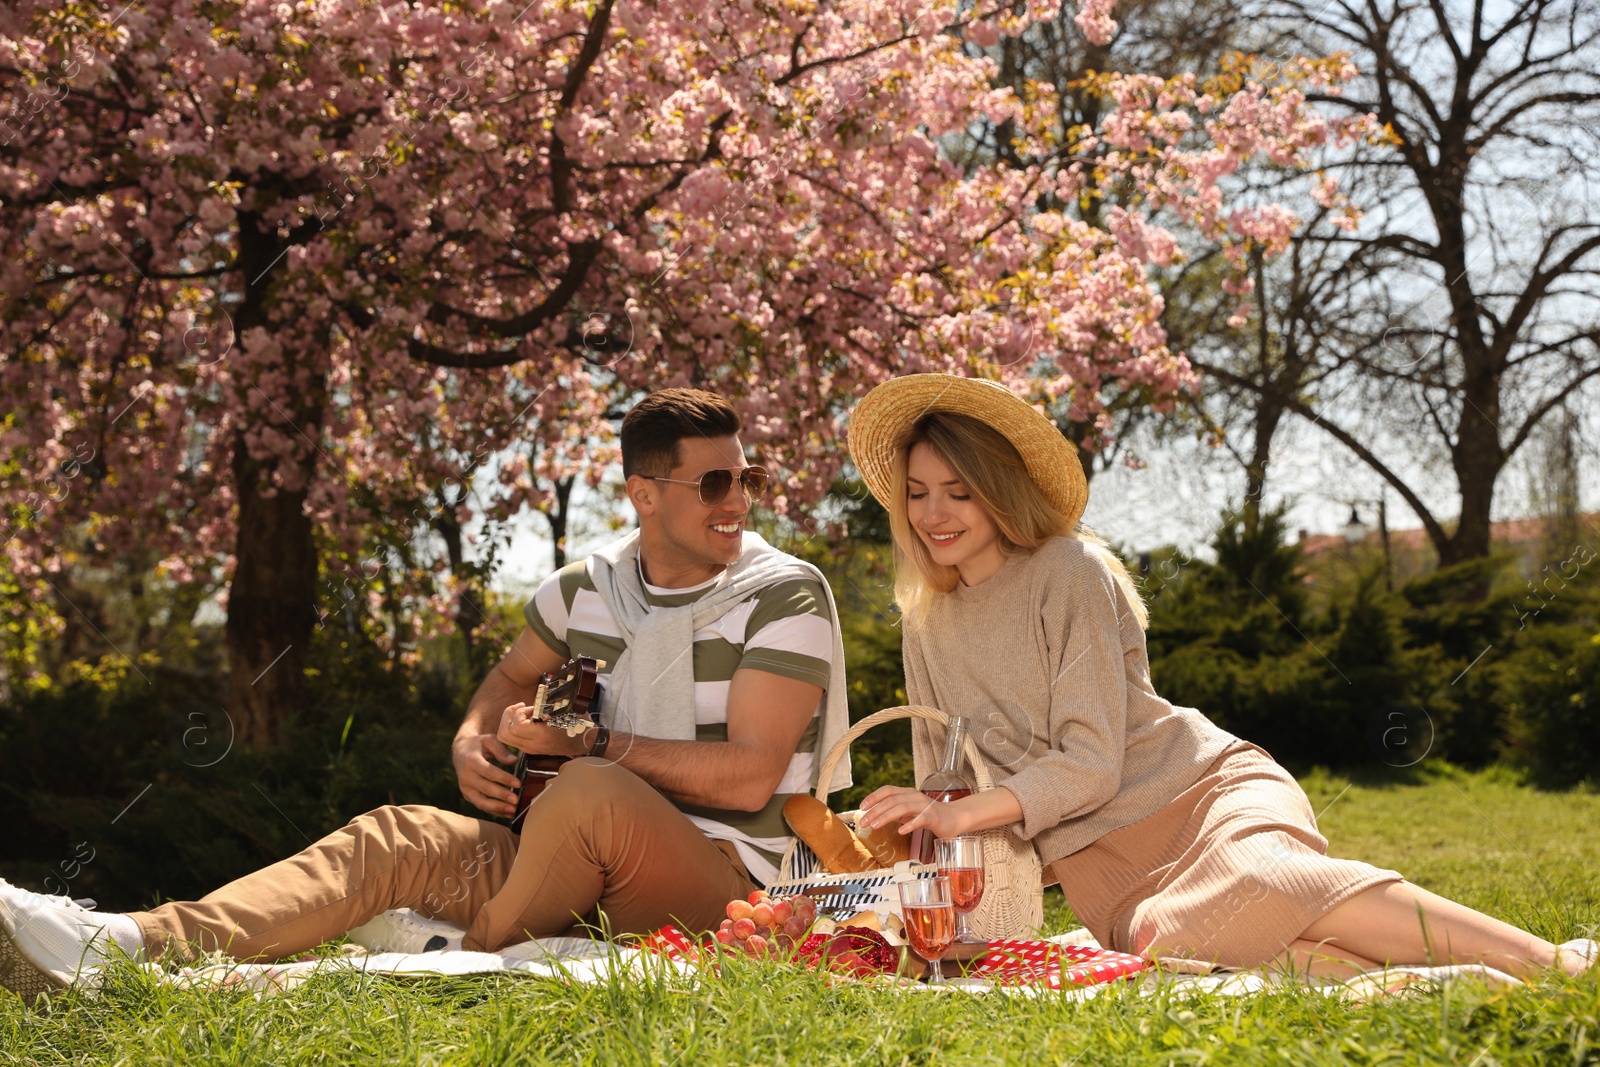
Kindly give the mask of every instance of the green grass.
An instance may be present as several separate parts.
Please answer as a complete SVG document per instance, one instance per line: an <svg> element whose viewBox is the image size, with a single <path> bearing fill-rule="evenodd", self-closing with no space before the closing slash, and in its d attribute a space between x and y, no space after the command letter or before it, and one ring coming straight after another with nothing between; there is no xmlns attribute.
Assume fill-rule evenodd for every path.
<svg viewBox="0 0 1600 1067"><path fill-rule="evenodd" d="M1397 870L1418 885L1559 942L1577 936L1600 937L1600 792L1545 792L1527 788L1508 770L1466 773L1446 766L1426 766L1416 771L1415 784L1359 783L1347 777L1319 772L1302 779L1332 854L1360 859Z"/></svg>
<svg viewBox="0 0 1600 1067"><path fill-rule="evenodd" d="M1252 998L1161 995L1140 998L1124 987L1084 1004L1050 997L900 995L850 983L830 985L783 965L746 963L696 985L660 980L577 986L526 976L406 980L331 974L286 994L261 998L230 990L180 991L153 984L129 968L114 974L101 995L69 993L44 1012L27 1010L15 998L0 998L0 1063L439 1064L532 1063L669 1064L699 1067L744 1064L919 1064L1322 1063L1600 1064L1600 980L1552 978L1509 993L1464 986L1359 1006L1294 988ZM1474 774L1429 769L1402 786L1316 773L1304 781L1335 852L1394 867L1425 886L1562 940L1593 929L1600 920L1600 795L1535 793L1497 772ZM1047 915L1057 929L1071 921L1057 893Z"/></svg>

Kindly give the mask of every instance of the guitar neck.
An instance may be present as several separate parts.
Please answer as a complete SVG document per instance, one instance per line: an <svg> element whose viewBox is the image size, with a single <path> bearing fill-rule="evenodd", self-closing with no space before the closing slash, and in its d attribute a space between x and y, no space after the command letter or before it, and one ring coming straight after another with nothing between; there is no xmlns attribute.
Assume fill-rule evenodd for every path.
<svg viewBox="0 0 1600 1067"><path fill-rule="evenodd" d="M601 689L597 673L604 663L587 657L576 657L542 679L532 704L532 717L563 729L574 736L599 723ZM510 824L513 831L520 833L533 800L559 771L560 767L569 757L524 753L520 754L515 770L520 784L518 803Z"/></svg>

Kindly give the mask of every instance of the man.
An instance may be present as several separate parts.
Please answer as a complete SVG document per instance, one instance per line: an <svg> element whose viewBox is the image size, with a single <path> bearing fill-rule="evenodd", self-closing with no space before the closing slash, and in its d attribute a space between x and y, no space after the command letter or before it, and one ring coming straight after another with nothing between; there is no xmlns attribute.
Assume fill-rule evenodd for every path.
<svg viewBox="0 0 1600 1067"><path fill-rule="evenodd" d="M621 439L627 493L639 516L638 531L548 578L525 608L527 626L476 692L452 749L462 794L490 815L511 815L517 797L511 749L573 757L531 805L520 838L505 826L422 806L388 806L366 814L299 853L193 902L177 902L132 915L101 914L0 883L0 983L31 1000L102 961L113 943L132 956L152 959L221 949L239 960L282 959L351 930L389 909L409 908L467 929L461 947L491 951L524 939L602 923L612 933L648 931L668 922L709 930L727 903L771 879L788 836L780 814L783 799L813 787L818 757L847 728L841 643L831 593L819 572L744 530L750 504L765 489L766 471L746 465L737 414L722 398L700 390L670 389L647 396L623 420ZM576 654L606 661L602 725L574 736L529 717L539 678Z"/></svg>

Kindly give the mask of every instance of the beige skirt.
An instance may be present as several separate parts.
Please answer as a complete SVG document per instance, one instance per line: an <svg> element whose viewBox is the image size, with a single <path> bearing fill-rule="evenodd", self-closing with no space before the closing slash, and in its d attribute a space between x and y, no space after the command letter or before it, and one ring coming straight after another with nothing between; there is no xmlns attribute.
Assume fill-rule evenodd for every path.
<svg viewBox="0 0 1600 1067"><path fill-rule="evenodd" d="M1158 811L1050 865L1077 917L1102 945L1145 956L1185 957L1240 969L1260 966L1277 956L1311 924L1343 901L1371 887L1403 880L1400 874L1356 861L1327 857L1327 840L1318 833L1310 802L1296 781L1263 750L1245 741L1227 748L1196 783Z"/></svg>

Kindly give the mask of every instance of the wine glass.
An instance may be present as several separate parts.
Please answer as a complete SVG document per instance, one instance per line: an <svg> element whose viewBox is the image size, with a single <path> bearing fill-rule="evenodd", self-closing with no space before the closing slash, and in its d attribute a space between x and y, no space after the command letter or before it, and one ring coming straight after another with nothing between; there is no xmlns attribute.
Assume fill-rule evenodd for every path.
<svg viewBox="0 0 1600 1067"><path fill-rule="evenodd" d="M938 874L950 879L952 903L957 917L955 941L959 943L977 943L985 940L974 933L969 926L969 916L978 906L984 894L984 858L982 836L964 836L936 841Z"/></svg>
<svg viewBox="0 0 1600 1067"><path fill-rule="evenodd" d="M944 985L939 962L952 943L955 935L955 912L952 901L950 880L942 875L930 878L916 878L899 884L905 930L907 938L915 953L930 964L929 985Z"/></svg>

